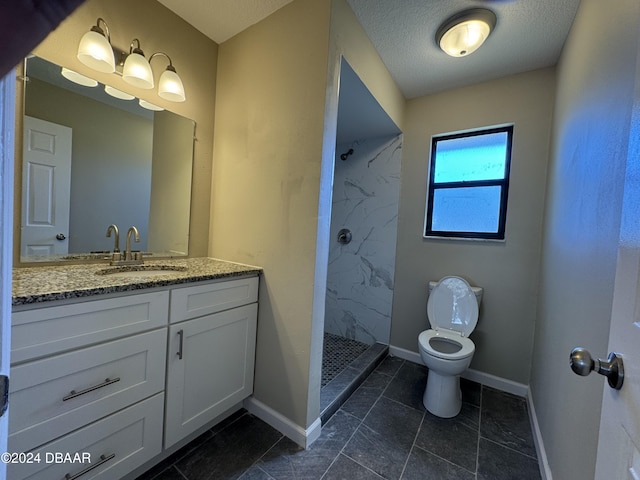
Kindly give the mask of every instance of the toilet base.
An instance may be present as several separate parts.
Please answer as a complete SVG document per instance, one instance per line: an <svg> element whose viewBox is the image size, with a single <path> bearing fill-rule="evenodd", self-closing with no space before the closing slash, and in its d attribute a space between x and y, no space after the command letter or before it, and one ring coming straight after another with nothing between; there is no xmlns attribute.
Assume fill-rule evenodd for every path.
<svg viewBox="0 0 640 480"><path fill-rule="evenodd" d="M460 387L460 375L442 375L430 369L428 373L427 384L423 397L423 403L426 409L432 414L442 418L449 418L457 416L461 410L462 402L462 397Z"/></svg>

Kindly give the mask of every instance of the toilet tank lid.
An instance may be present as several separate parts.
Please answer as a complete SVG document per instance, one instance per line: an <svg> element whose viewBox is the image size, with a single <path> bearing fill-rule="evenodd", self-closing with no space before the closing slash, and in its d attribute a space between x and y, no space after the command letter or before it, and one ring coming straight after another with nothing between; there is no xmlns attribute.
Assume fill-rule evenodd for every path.
<svg viewBox="0 0 640 480"><path fill-rule="evenodd" d="M478 304L475 293L467 282L459 277L449 276L441 279L430 293L427 305L427 311L430 324L434 329L443 328L459 332L467 338L474 329L478 319Z"/></svg>

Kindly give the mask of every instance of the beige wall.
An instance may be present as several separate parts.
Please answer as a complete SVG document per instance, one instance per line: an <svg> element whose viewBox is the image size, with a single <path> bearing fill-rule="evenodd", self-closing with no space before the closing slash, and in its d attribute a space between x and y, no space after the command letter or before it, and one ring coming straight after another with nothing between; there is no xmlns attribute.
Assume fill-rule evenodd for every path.
<svg viewBox="0 0 640 480"><path fill-rule="evenodd" d="M337 82L339 75L339 68L341 56L345 58L351 67L394 123L402 130L405 111L405 99L382 61L346 0L333 0L331 15L331 38L329 66L329 79ZM328 91L337 95L338 91L330 87Z"/></svg>
<svg viewBox="0 0 640 480"><path fill-rule="evenodd" d="M471 368L524 384L528 384L535 317L542 218L555 82L555 69L548 68L415 99L408 101L404 125L404 136L393 315L392 320L391 345L417 353L417 335L428 326L426 311L428 281L438 279L446 275L458 275L485 289L478 325L471 336L476 346ZM424 239L423 232L430 140L432 135L514 122L514 133L505 242Z"/></svg>
<svg viewBox="0 0 640 480"><path fill-rule="evenodd" d="M181 115L195 120L197 141L194 150L194 167L189 252L191 257L207 255L210 213L211 159L213 148L213 135L218 45L154 0L87 0L33 51L36 55L58 64L72 69L164 107ZM79 62L76 57L77 47L81 37L94 25L99 16L109 24L112 46L128 51L132 38L139 38L147 59L153 52L162 51L171 56L173 63L185 86L187 101L182 103L169 102L158 97L155 91L138 89L123 82L120 76L112 74L103 74L90 69ZM157 79L166 66L162 57L153 60L153 69ZM16 209L20 204L19 195L16 200ZM16 115L20 118L22 113L19 108ZM17 182L21 179L18 171L16 177ZM16 185L16 195L21 191ZM17 101L17 107L23 102Z"/></svg>
<svg viewBox="0 0 640 480"><path fill-rule="evenodd" d="M397 122L401 121L404 102L397 88L384 88L393 81L344 0L296 0L220 46L217 97L210 255L262 266L264 270L260 293L255 389L255 398L304 428L309 427L319 414L322 339L337 111L340 56L348 51L351 64L366 84L377 84L376 93Z"/></svg>
<svg viewBox="0 0 640 480"><path fill-rule="evenodd" d="M310 396L310 358L317 226L329 28L329 1L297 0L219 46L216 121L211 211L210 254L216 257L262 266L265 272L260 286L260 299L254 397L306 429L312 420L307 412L315 409L317 415L319 400Z"/></svg>
<svg viewBox="0 0 640 480"><path fill-rule="evenodd" d="M530 386L553 478L572 480L595 477L594 472L604 378L594 375L584 378L573 374L567 365L568 354L574 346L584 346L595 356L606 357L612 304L627 147L637 53L640 8L636 0L607 1L583 0L577 15L558 68L558 84L554 126L554 144L550 161L547 209L545 217L538 314L535 332L534 358Z"/></svg>

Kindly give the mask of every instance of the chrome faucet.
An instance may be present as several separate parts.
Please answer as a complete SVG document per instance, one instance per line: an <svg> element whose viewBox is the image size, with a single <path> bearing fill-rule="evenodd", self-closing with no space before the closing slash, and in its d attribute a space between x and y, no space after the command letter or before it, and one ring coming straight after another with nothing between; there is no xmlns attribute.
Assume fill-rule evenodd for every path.
<svg viewBox="0 0 640 480"><path fill-rule="evenodd" d="M107 237L111 237L111 235L112 231L115 235L115 243L114 247L113 252L116 253L120 252L119 243L119 232L118 228L115 224L111 224L108 228L106 234Z"/></svg>
<svg viewBox="0 0 640 480"><path fill-rule="evenodd" d="M124 259L126 262L130 262L134 261L142 263L142 257L143 256L139 255L139 259L137 254L140 254L140 252L136 252L135 259L131 249L131 239L132 233L134 236L135 243L140 242L139 232L135 226L132 226L127 230L125 252Z"/></svg>

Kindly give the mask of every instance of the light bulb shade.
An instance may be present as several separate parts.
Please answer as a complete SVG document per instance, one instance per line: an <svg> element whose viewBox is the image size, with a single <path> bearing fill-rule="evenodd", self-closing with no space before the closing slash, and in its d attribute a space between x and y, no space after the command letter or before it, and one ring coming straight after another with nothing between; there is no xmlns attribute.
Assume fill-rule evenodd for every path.
<svg viewBox="0 0 640 480"><path fill-rule="evenodd" d="M139 99L139 105L144 108L149 110L156 111L161 111L165 110L163 108L151 103L144 100L143 99Z"/></svg>
<svg viewBox="0 0 640 480"><path fill-rule="evenodd" d="M115 70L115 60L113 50L110 43L104 35L92 30L84 34L79 45L77 55L78 60L89 67L95 70L106 73L113 73Z"/></svg>
<svg viewBox="0 0 640 480"><path fill-rule="evenodd" d="M175 102L184 102L186 98L182 81L175 71L168 69L164 71L159 80L158 89L158 95L163 99Z"/></svg>
<svg viewBox="0 0 640 480"><path fill-rule="evenodd" d="M466 56L476 51L485 41L495 26L496 22L495 14L489 10L483 9L472 9L460 13L451 18L440 27L436 35L436 41L442 50L449 55L455 57L461 57Z"/></svg>
<svg viewBox="0 0 640 480"><path fill-rule="evenodd" d="M153 74L149 63L143 55L134 52L128 55L123 66L123 80L132 85L144 89L152 89L154 86Z"/></svg>
<svg viewBox="0 0 640 480"><path fill-rule="evenodd" d="M107 86L106 84L104 89L107 94L115 98L121 99L124 100L131 100L135 98L134 96L115 88L108 85Z"/></svg>
<svg viewBox="0 0 640 480"><path fill-rule="evenodd" d="M89 87L96 87L99 83L95 80L80 74L72 70L62 67L61 71L61 75L67 79L77 84Z"/></svg>

